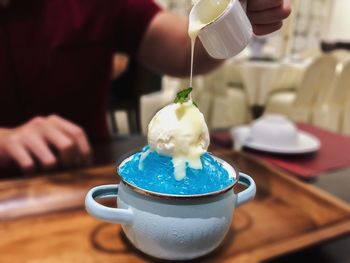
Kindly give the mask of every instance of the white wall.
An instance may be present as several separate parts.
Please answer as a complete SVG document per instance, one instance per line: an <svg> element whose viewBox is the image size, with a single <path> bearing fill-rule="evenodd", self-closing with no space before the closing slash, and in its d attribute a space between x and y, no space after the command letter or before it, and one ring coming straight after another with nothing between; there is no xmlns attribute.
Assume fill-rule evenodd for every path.
<svg viewBox="0 0 350 263"><path fill-rule="evenodd" d="M327 42L350 42L350 0L333 0L331 7L330 14L325 32L323 38Z"/></svg>

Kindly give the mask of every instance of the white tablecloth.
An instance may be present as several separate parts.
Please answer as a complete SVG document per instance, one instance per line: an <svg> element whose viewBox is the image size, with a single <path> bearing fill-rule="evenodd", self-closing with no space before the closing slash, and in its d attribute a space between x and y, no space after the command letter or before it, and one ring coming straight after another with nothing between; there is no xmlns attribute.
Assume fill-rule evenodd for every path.
<svg viewBox="0 0 350 263"><path fill-rule="evenodd" d="M283 62L250 61L241 61L239 62L233 62L238 69L242 77L243 84L247 95L249 105L253 106L257 105L262 106L266 104L269 93L274 90L279 89L286 89L295 88L298 86L304 72L309 63Z"/></svg>

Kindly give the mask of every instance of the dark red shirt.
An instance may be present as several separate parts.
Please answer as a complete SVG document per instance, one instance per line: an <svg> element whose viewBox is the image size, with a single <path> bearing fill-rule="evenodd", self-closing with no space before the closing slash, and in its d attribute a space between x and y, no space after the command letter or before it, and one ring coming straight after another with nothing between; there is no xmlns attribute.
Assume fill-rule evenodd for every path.
<svg viewBox="0 0 350 263"><path fill-rule="evenodd" d="M111 76L111 60L113 52L120 51L133 55L136 53L141 40L151 20L160 8L151 0L13 0L7 8L0 8L0 127L14 127L25 122L34 116L43 116L55 113L82 126L92 138L107 137L106 112L106 98Z"/></svg>

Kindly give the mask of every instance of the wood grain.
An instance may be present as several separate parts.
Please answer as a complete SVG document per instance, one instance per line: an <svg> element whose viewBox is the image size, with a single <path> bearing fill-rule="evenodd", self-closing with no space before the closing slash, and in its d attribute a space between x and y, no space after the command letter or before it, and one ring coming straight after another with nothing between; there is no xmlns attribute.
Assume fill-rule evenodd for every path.
<svg viewBox="0 0 350 263"><path fill-rule="evenodd" d="M0 181L0 220L3 221L57 211L70 209L83 208L84 200L86 193L91 187L102 184L119 182L118 176L114 164L82 170L78 170L69 172L56 173L38 176L27 177L19 179Z"/></svg>
<svg viewBox="0 0 350 263"><path fill-rule="evenodd" d="M83 199L88 189L95 185L118 182L113 164L91 169L54 174L17 180L0 181L0 258L0 262L23 262L27 263L66 262L154 262L155 260L136 251L123 236L119 225L108 224L97 221L85 213ZM210 255L199 260L201 262L257 262L270 258L342 235L350 234L350 209L348 205L310 186L306 185L275 169L244 155L230 152L220 152L219 156L236 164L240 170L252 175L258 186L257 196L254 201L237 209L230 231L220 248Z"/></svg>

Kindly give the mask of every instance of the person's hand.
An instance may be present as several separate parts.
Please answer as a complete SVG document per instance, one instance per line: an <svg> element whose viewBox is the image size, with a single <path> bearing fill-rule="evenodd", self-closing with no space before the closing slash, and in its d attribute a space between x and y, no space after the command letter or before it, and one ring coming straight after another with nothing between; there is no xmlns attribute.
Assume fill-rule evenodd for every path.
<svg viewBox="0 0 350 263"><path fill-rule="evenodd" d="M256 35L263 35L274 32L282 27L282 20L288 17L291 12L291 4L289 0L247 0L247 14L253 27L253 30Z"/></svg>
<svg viewBox="0 0 350 263"><path fill-rule="evenodd" d="M13 160L20 168L24 172L32 172L39 168L46 170L59 166L68 167L84 165L88 163L90 159L91 150L86 136L82 128L56 115L52 115L47 117L37 117L18 127L12 129L0 128L0 160L2 164Z"/></svg>

